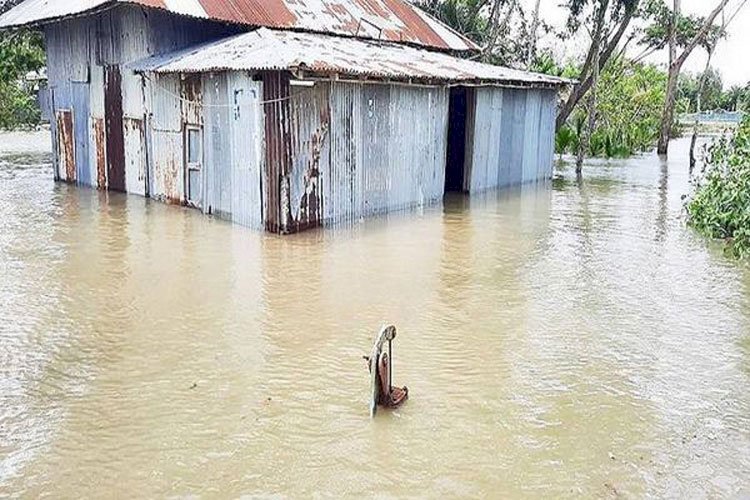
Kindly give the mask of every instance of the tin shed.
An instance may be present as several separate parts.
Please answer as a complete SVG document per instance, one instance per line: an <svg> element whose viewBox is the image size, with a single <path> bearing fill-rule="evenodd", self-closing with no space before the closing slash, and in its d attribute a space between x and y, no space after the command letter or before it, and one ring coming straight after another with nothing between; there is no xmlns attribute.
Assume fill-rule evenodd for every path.
<svg viewBox="0 0 750 500"><path fill-rule="evenodd" d="M446 191L476 192L551 177L556 93L566 80L478 63L449 55L446 50L474 50L477 46L402 0L337 0L335 8L324 1L282 0L228 4L214 0L110 0L75 0L65 3L28 0L0 18L0 26L41 26L46 36L57 179L106 189L118 190L187 205L246 226L286 233L440 201Z"/></svg>

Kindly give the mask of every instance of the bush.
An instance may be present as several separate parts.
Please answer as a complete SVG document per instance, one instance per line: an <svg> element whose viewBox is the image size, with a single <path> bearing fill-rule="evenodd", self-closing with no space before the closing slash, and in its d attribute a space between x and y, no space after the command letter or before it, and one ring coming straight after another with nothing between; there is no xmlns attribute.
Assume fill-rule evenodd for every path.
<svg viewBox="0 0 750 500"><path fill-rule="evenodd" d="M690 224L708 237L725 240L729 251L740 259L750 255L750 118L746 118L733 136L716 140L709 149L703 174L695 184L695 192L686 205Z"/></svg>
<svg viewBox="0 0 750 500"><path fill-rule="evenodd" d="M604 157L625 157L652 149L658 139L667 78L666 72L653 65L631 62L620 58L610 61L601 75L597 90L596 119L596 129L591 138L589 156ZM558 153L576 153L578 141L586 122L588 99L583 99L569 119L567 124L559 130L556 144ZM577 140L569 140L568 135L574 135Z"/></svg>

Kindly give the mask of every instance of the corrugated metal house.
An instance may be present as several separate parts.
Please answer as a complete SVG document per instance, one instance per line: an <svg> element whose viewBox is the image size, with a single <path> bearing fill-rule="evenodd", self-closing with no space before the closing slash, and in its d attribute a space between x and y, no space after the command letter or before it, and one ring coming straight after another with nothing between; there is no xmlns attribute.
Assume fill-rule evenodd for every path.
<svg viewBox="0 0 750 500"><path fill-rule="evenodd" d="M43 29L47 45L50 107L57 179L110 190L122 191L192 206L243 225L285 233L439 201L446 191L476 192L551 177L556 96L564 80L458 59L450 53L477 50L475 45L403 0L202 0L28 0L0 18L0 28L31 26Z"/></svg>

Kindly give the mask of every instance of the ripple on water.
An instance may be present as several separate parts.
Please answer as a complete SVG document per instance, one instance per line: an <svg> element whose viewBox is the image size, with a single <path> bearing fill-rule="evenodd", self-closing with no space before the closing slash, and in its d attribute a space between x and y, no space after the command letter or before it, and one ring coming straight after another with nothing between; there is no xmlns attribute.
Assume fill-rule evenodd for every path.
<svg viewBox="0 0 750 500"><path fill-rule="evenodd" d="M332 495L455 496L726 496L750 490L750 341L747 269L683 227L681 196L690 188L680 142L666 169L651 155L618 162L590 162L582 183L563 165L552 185L446 199L445 206L287 238L260 235L181 208L52 183L49 154L0 154L0 344L0 495L107 496L113 488L146 496L280 494L296 497L326 492ZM403 408L370 421L367 414L367 367L362 359L379 325L396 323L394 382L408 385L413 396Z"/></svg>

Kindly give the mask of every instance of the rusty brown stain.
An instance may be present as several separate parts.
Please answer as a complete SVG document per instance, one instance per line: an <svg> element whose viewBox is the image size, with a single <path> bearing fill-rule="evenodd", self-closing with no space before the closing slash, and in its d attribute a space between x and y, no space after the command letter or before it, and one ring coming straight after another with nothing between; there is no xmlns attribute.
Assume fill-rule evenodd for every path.
<svg viewBox="0 0 750 500"><path fill-rule="evenodd" d="M416 8L407 4L402 0L382 0L385 6L399 18L404 24L406 28L402 31L403 35L390 39L398 41L418 40L419 42L441 48L449 48L449 46L429 25L414 9ZM363 0L354 0L358 2Z"/></svg>
<svg viewBox="0 0 750 500"><path fill-rule="evenodd" d="M294 220L293 214L286 229L288 233L301 231L322 226L323 203L321 177L321 164L325 146L329 136L330 127L329 86L319 86L311 89L302 90L295 94L291 131L293 148L292 153L295 159L306 158L306 163L302 172L293 172L289 175L303 175L303 190L299 202L298 211ZM305 111L310 108L317 110L317 115ZM306 126L312 125L312 131Z"/></svg>
<svg viewBox="0 0 750 500"><path fill-rule="evenodd" d="M155 180L154 193L155 197L161 201L170 204L179 205L183 203L179 188L181 160L178 160L178 156L181 152L175 151L174 142L170 137L174 135L181 136L181 133L174 134L161 131L156 131L153 137L154 143L159 145L155 147L154 168L154 182Z"/></svg>
<svg viewBox="0 0 750 500"><path fill-rule="evenodd" d="M106 189L107 185L106 180L106 151L105 128L104 119L96 118L93 120L96 154L97 184L98 189Z"/></svg>
<svg viewBox="0 0 750 500"><path fill-rule="evenodd" d="M320 163L323 147L328 135L330 123L328 119L322 123L321 129L316 131L310 141L311 153L311 159L307 167L305 174L305 191L300 203L300 214L299 219L296 223L296 230L301 231L320 226L322 222L321 218L322 210L322 198L320 195ZM325 113L321 113L322 119Z"/></svg>
<svg viewBox="0 0 750 500"><path fill-rule="evenodd" d="M327 5L326 8L327 11L336 16L348 16L349 13L346 7L340 4L333 3Z"/></svg>
<svg viewBox="0 0 750 500"><path fill-rule="evenodd" d="M289 82L290 78L288 74L277 72L264 72L261 76L263 83L263 89L265 105L265 135L266 139L264 175L264 211L265 225L267 232L282 233L290 232L289 221L290 204L289 193L289 173L291 169L291 137L289 131L290 112L289 107L289 99L291 94Z"/></svg>
<svg viewBox="0 0 750 500"><path fill-rule="evenodd" d="M409 41L439 48L451 48L450 44L437 33L417 10L419 8L404 0L329 0L313 5L304 0L199 0L208 17L216 20L247 25L280 28L307 29L312 31L356 33L361 15L356 11L360 9L377 20L383 20L404 27L389 32L387 38L396 41ZM167 4L166 0L126 0L131 3L173 11ZM460 50L479 50L477 46L467 38L454 32L455 37L461 40L464 46L451 47Z"/></svg>
<svg viewBox="0 0 750 500"><path fill-rule="evenodd" d="M184 201L177 184L180 173L179 174L180 169L178 163L175 159L173 151L170 153L166 168L167 172L164 178L165 192L168 204L183 205Z"/></svg>
<svg viewBox="0 0 750 500"><path fill-rule="evenodd" d="M105 83L104 87L105 107L105 122L107 153L107 168L108 190L125 191L125 152L123 122L122 86L120 68L116 65L105 67Z"/></svg>
<svg viewBox="0 0 750 500"><path fill-rule="evenodd" d="M74 135L73 116L71 110L58 110L57 115L58 147L61 157L65 165L66 181L71 182L75 182L76 178L76 169L75 152Z"/></svg>
<svg viewBox="0 0 750 500"><path fill-rule="evenodd" d="M285 0L235 0L231 1L219 0L199 0L208 16L222 20L259 26L282 27L290 27L295 25L297 19L293 12L289 9Z"/></svg>
<svg viewBox="0 0 750 500"><path fill-rule="evenodd" d="M383 8L383 4L377 0L358 0L358 4L370 14L385 19L389 18L389 14L387 10Z"/></svg>

